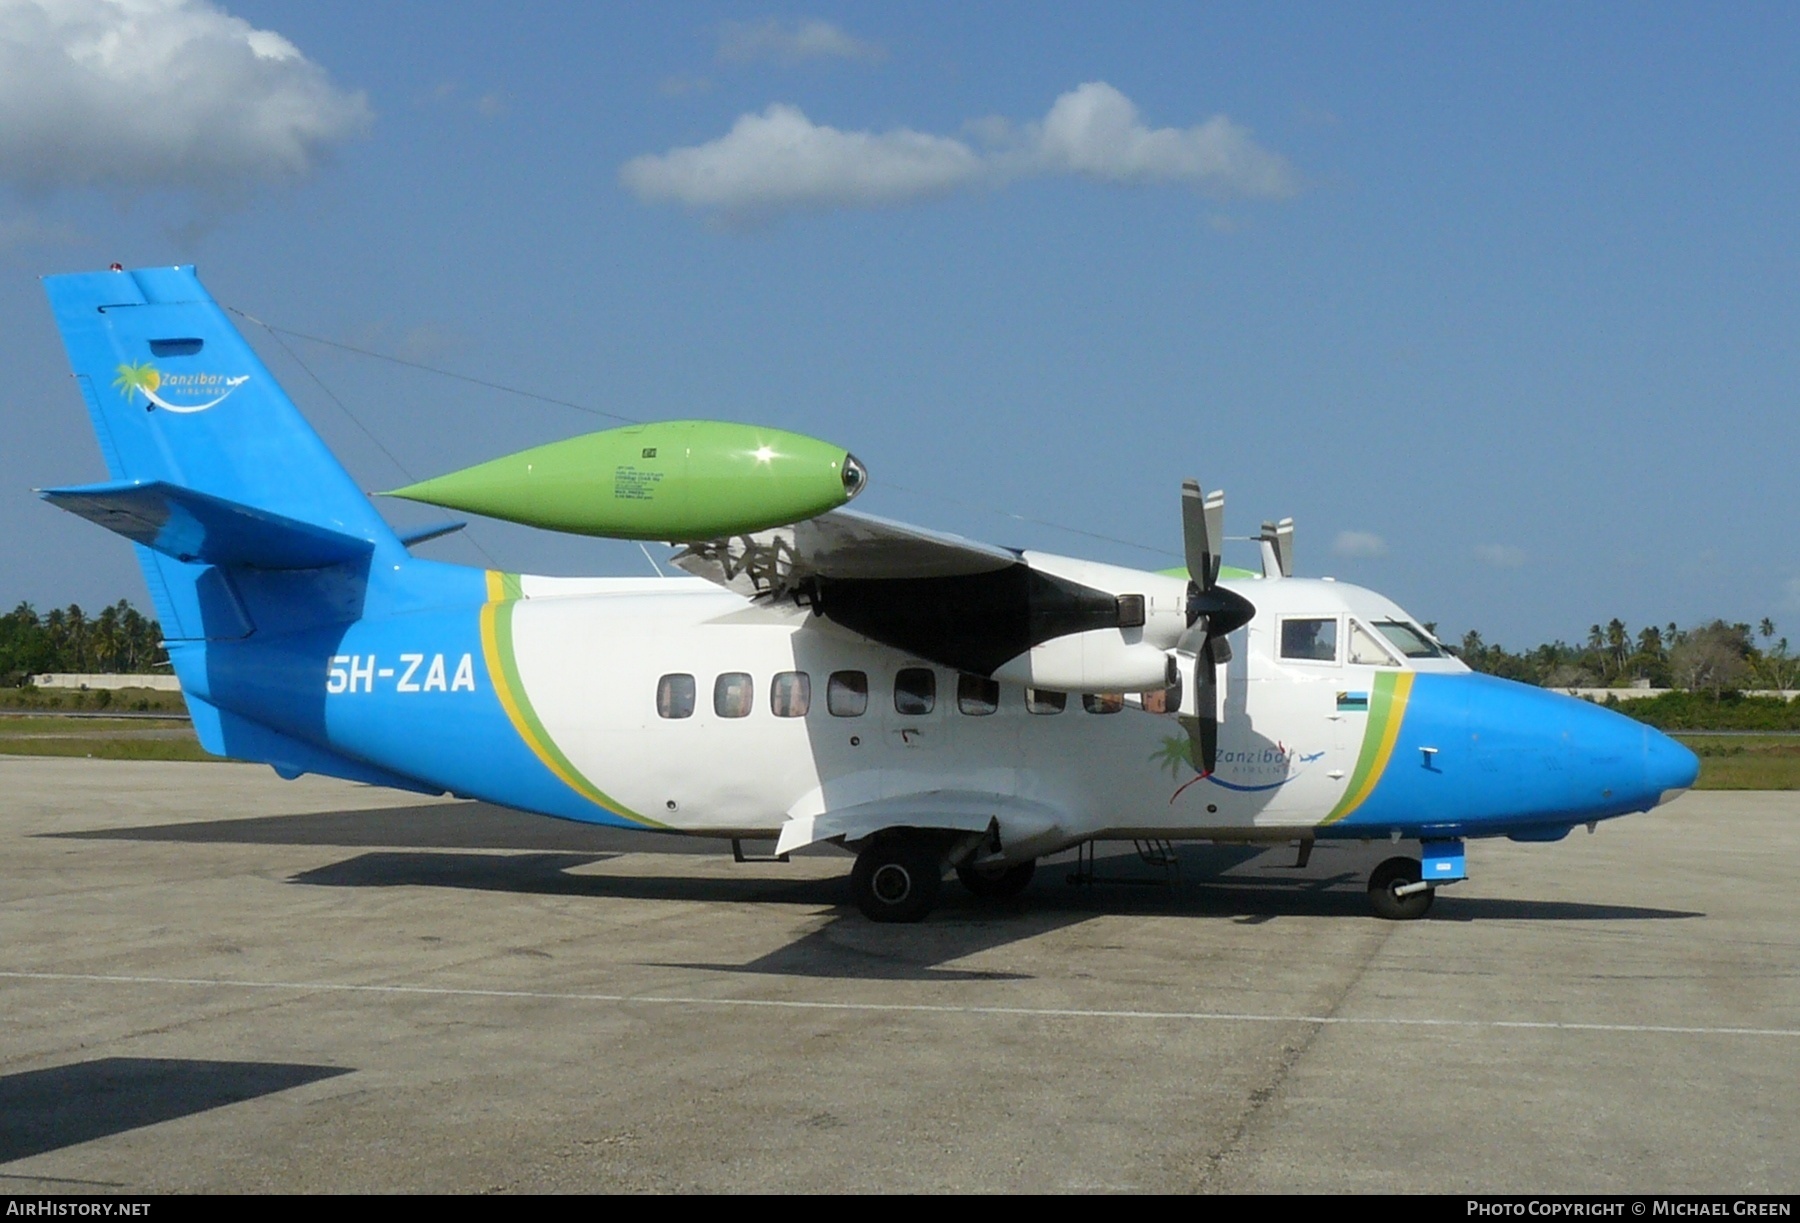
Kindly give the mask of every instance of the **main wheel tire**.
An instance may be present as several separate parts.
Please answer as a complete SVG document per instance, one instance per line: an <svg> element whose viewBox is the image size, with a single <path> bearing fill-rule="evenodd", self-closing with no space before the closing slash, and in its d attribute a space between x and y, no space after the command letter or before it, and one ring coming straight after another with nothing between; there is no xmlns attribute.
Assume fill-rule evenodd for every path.
<svg viewBox="0 0 1800 1223"><path fill-rule="evenodd" d="M933 908L942 882L943 858L936 845L919 837L896 835L871 839L859 853L851 877L854 899L865 916L875 922L918 922Z"/></svg>
<svg viewBox="0 0 1800 1223"><path fill-rule="evenodd" d="M1034 859L999 869L962 866L957 868L957 875L963 886L975 896L985 900L1005 900L1014 898L1021 894L1034 878L1036 863Z"/></svg>
<svg viewBox="0 0 1800 1223"><path fill-rule="evenodd" d="M1376 916L1389 920L1413 920L1423 917L1435 900L1435 888L1429 888L1403 896L1396 894L1399 887L1420 881L1423 869L1419 860L1406 857L1395 857L1384 861L1372 871L1368 886L1370 900Z"/></svg>

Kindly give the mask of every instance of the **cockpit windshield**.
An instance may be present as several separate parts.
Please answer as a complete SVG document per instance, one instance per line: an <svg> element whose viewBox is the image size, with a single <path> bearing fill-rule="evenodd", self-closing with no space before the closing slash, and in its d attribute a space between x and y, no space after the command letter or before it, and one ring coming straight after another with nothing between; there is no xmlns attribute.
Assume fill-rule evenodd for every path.
<svg viewBox="0 0 1800 1223"><path fill-rule="evenodd" d="M1444 651L1419 627L1407 622L1395 620L1376 620L1373 626L1404 656L1412 659L1445 657Z"/></svg>

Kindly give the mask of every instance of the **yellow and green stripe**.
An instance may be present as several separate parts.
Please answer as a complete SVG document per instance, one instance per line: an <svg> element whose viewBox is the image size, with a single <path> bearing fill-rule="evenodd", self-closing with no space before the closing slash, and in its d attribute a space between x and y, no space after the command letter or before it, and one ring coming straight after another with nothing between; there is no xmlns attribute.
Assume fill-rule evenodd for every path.
<svg viewBox="0 0 1800 1223"><path fill-rule="evenodd" d="M651 828L666 826L635 813L599 789L580 772L555 743L532 706L520 677L513 648L512 615L517 602L523 597L520 575L487 571L487 600L481 611L481 635L484 657L493 688L516 733L550 772L583 797L611 812Z"/></svg>
<svg viewBox="0 0 1800 1223"><path fill-rule="evenodd" d="M1411 672L1383 672L1376 675L1370 697L1370 708L1358 760L1341 799L1322 823L1329 824L1345 819L1359 808L1375 790L1387 768L1398 740L1415 677Z"/></svg>

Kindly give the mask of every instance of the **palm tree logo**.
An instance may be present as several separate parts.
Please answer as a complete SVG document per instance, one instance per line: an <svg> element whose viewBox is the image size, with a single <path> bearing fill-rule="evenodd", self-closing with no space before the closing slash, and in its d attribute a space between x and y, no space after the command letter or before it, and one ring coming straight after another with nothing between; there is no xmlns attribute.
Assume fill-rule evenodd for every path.
<svg viewBox="0 0 1800 1223"><path fill-rule="evenodd" d="M1169 736L1162 739L1160 748L1151 754L1149 760L1169 772L1172 778L1179 779L1184 770L1194 770L1191 738L1185 735Z"/></svg>
<svg viewBox="0 0 1800 1223"><path fill-rule="evenodd" d="M117 367L117 376L113 382L121 394L129 400L135 392L143 391L147 401L154 402L154 396L161 383L161 374L152 364L146 362L139 364L123 364Z"/></svg>
<svg viewBox="0 0 1800 1223"><path fill-rule="evenodd" d="M214 398L202 403L176 403L164 398L158 393L163 384L163 376L152 364L145 362L140 364L123 364L118 367L114 384L128 401L137 393L142 393L146 400L146 412L161 408L173 413L192 414L203 412L221 403L251 378L248 374L231 377L204 375L205 390L198 392L222 391ZM177 376L171 395L196 394L192 386L184 386L182 378Z"/></svg>

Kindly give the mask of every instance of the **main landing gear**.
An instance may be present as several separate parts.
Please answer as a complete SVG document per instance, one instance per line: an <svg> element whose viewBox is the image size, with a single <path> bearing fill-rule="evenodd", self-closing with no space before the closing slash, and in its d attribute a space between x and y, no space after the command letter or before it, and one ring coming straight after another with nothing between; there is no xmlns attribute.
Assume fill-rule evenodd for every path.
<svg viewBox="0 0 1800 1223"><path fill-rule="evenodd" d="M949 845L945 837L915 830L896 830L872 836L861 848L851 875L852 892L857 906L868 919L879 922L917 922L926 917L938 899ZM1035 875L1035 859L1006 866L956 866L957 876L968 891L982 900L1009 900L1021 894Z"/></svg>
<svg viewBox="0 0 1800 1223"><path fill-rule="evenodd" d="M1035 873L1036 863L1034 859L1009 866L997 867L958 866L957 871L958 878L967 890L976 897L985 900L1010 900L1020 895L1031 882Z"/></svg>
<svg viewBox="0 0 1800 1223"><path fill-rule="evenodd" d="M929 913L939 895L945 858L939 839L896 832L872 836L859 852L851 877L852 892L859 909L873 922L919 922Z"/></svg>

